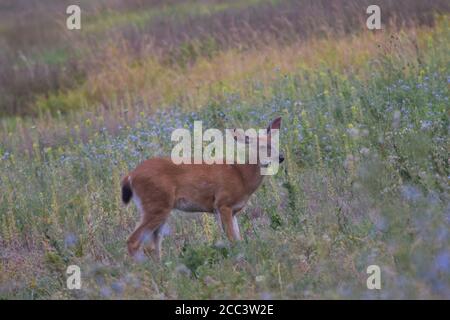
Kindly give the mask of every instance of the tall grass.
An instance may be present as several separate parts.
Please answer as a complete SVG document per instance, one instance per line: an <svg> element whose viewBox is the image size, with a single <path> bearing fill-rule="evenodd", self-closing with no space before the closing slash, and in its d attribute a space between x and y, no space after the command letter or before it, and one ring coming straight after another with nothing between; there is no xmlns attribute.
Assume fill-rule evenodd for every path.
<svg viewBox="0 0 450 320"><path fill-rule="evenodd" d="M74 1L17 1L0 10L0 107L0 115L37 115L42 112L65 112L111 104L117 97L108 92L85 93L83 88L89 85L86 80L98 73L107 72L103 62L108 59L124 58L127 64L136 67L146 63L148 57L153 57L163 68L175 66L184 67L202 57L211 57L225 48L242 50L275 44L292 44L312 37L333 38L348 34L354 34L365 30L366 9L370 1L349 0L329 1L279 1L269 0L235 1L173 1L169 3L158 1L78 1L83 9L82 30L76 32L65 30L65 7ZM383 23L386 28L406 28L418 25L434 25L434 13L446 13L450 9L446 0L420 1L385 1L378 3L383 9Z"/></svg>
<svg viewBox="0 0 450 320"><path fill-rule="evenodd" d="M0 156L0 298L55 299L91 298L120 299L141 298L161 299L246 298L450 298L450 280L448 164L449 17L441 15L432 26L419 26L373 34L366 31L333 39L316 37L303 42L281 43L274 39L253 48L220 47L211 55L197 57L183 66L144 55L137 59L129 43L107 44L101 60L93 56L99 68L85 75L81 84L36 100L38 108L48 108L54 98L55 110L41 111L41 116L8 118L2 122ZM125 241L138 219L135 206L121 206L119 182L124 173L147 157L169 154L172 146L170 136L173 129L192 126L194 120L203 120L205 128L263 127L276 115L283 116L281 146L287 158L278 174L265 180L239 219L244 240L233 246L223 239L212 217L206 214L173 214L169 222L171 229L163 244L163 258L161 264L149 259L134 262L127 256ZM71 264L80 265L82 274L82 289L71 291L66 288L66 267ZM382 272L382 289L373 291L366 288L366 267L373 264L380 265ZM65 113L57 105L87 104L83 111ZM100 106L90 105L94 101L104 101Z"/></svg>
<svg viewBox="0 0 450 320"><path fill-rule="evenodd" d="M231 1L79 1L83 9L83 33L64 31L66 1L15 1L0 5L0 110L0 219L0 299L147 298L159 299L246 298L450 298L450 239L448 106L450 36L447 1L382 1L384 30L375 33L365 30L365 10L369 1ZM135 206L121 206L119 180L125 173L147 157L170 154L172 129L192 126L194 120L203 120L205 128L263 127L278 114L283 117L281 145L287 159L278 174L265 180L239 219L244 242L231 246L220 233L211 215L174 213L170 219L161 264L149 259L133 261L127 256L125 241L138 219ZM82 291L66 289L66 267L72 263L82 267ZM373 263L382 269L382 291L366 289L366 268Z"/></svg>

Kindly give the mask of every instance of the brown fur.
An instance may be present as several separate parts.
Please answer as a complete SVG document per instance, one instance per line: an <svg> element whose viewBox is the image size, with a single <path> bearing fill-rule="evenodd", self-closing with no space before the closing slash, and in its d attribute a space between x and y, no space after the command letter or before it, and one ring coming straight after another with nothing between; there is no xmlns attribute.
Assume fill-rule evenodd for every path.
<svg viewBox="0 0 450 320"><path fill-rule="evenodd" d="M133 195L141 208L141 222L127 240L129 255L135 255L142 243L145 233L149 232L151 239L145 249L155 250L160 259L160 245L162 240L161 229L168 217L172 209L195 212L208 212L218 214L227 235L230 241L240 240L239 230L234 215L244 207L249 198L256 190L263 180L259 164L185 164L175 165L170 158L152 158L141 163L122 180L122 188L127 190L131 189ZM280 117L268 127L279 129Z"/></svg>

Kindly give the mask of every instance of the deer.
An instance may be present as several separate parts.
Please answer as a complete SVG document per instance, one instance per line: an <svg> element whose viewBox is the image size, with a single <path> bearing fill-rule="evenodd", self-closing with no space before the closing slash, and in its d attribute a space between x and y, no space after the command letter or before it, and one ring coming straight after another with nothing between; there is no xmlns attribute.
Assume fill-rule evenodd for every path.
<svg viewBox="0 0 450 320"><path fill-rule="evenodd" d="M151 158L142 162L122 179L121 184L122 201L126 205L133 199L141 218L136 227L127 240L127 248L130 256L135 257L141 246L144 242L144 253L155 254L157 260L161 261L161 245L163 238L163 229L172 210L176 209L186 212L205 212L214 214L221 230L225 232L228 240L232 243L242 240L236 215L245 207L251 195L256 191L263 181L264 177L259 169L270 165L267 160L262 161L259 156L255 164L246 163L242 164L188 164L184 163L176 164L169 158ZM273 129L279 130L281 125L281 116L272 121L267 128L267 134L256 136L258 146L266 146L268 153L272 152L271 135ZM235 140L248 144L252 142L249 137L236 135ZM283 163L284 155L277 150L278 158L274 160Z"/></svg>

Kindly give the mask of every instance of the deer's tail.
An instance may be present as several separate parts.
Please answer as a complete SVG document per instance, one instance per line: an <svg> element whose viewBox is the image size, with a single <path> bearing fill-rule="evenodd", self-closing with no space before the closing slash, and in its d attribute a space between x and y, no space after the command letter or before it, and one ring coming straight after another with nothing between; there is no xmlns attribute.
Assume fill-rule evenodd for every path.
<svg viewBox="0 0 450 320"><path fill-rule="evenodd" d="M122 191L122 200L124 204L128 204L130 201L133 195L133 192L131 186L131 177L128 175L123 178L121 183Z"/></svg>

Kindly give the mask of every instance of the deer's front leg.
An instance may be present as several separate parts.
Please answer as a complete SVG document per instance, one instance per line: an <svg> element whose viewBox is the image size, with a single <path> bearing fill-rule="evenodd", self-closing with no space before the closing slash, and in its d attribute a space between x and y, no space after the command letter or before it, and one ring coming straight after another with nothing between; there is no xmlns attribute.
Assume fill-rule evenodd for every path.
<svg viewBox="0 0 450 320"><path fill-rule="evenodd" d="M231 241L237 241L241 240L238 223L237 222L236 216L233 215L233 212L231 208L224 206L223 206L219 208L219 212L222 224L224 228L228 238Z"/></svg>

